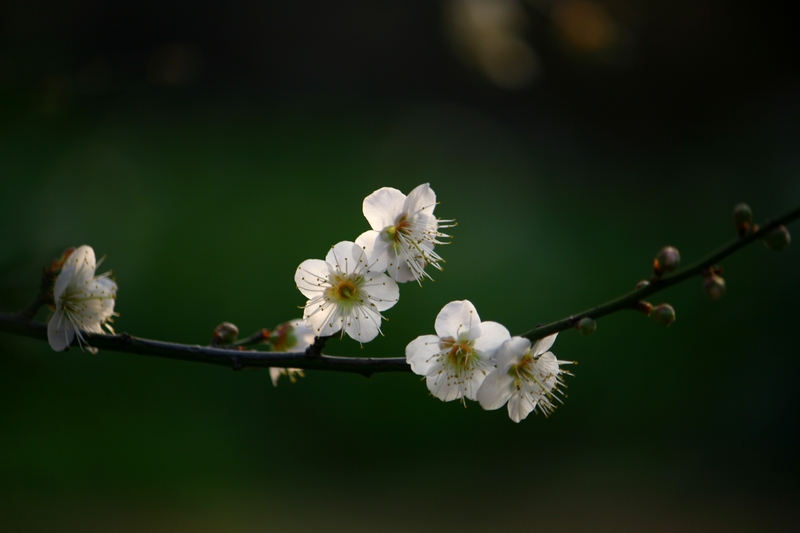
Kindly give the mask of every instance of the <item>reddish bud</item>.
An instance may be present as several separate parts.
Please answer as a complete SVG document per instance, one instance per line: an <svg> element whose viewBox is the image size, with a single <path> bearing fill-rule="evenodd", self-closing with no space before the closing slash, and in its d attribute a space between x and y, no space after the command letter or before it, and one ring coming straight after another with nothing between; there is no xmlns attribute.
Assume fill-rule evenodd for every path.
<svg viewBox="0 0 800 533"><path fill-rule="evenodd" d="M224 322L215 328L213 341L214 345L221 345L230 344L236 341L239 333L239 330L237 326L229 322Z"/></svg>
<svg viewBox="0 0 800 533"><path fill-rule="evenodd" d="M674 271L678 266L680 262L680 255L677 249L671 246L668 246L661 249L654 260L653 265L655 275L659 277L668 272Z"/></svg>
<svg viewBox="0 0 800 533"><path fill-rule="evenodd" d="M712 299L717 299L724 295L726 286L724 279L715 273L710 273L712 274L704 276L703 287L706 294Z"/></svg>

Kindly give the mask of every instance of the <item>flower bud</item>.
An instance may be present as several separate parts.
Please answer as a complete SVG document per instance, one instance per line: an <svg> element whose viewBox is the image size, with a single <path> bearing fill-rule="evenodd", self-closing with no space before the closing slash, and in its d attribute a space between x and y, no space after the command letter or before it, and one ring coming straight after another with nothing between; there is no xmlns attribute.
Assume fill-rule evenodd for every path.
<svg viewBox="0 0 800 533"><path fill-rule="evenodd" d="M781 225L766 233L766 234L763 238L764 243L769 250L781 251L788 247L791 241L790 234L785 226Z"/></svg>
<svg viewBox="0 0 800 533"><path fill-rule="evenodd" d="M214 338L213 340L215 345L221 345L230 344L236 341L239 331L237 326L229 322L224 322L215 328L214 333Z"/></svg>
<svg viewBox="0 0 800 533"><path fill-rule="evenodd" d="M646 301L639 301L634 305L634 309L640 312L648 317L653 309L653 305Z"/></svg>
<svg viewBox="0 0 800 533"><path fill-rule="evenodd" d="M716 274L712 274L704 277L703 287L705 292L711 299L717 299L724 295L726 286L724 279Z"/></svg>
<svg viewBox="0 0 800 533"><path fill-rule="evenodd" d="M596 321L589 317L583 317L577 324L577 328L580 334L584 336L590 335L594 333L596 329Z"/></svg>
<svg viewBox="0 0 800 533"><path fill-rule="evenodd" d="M49 270L51 274L55 274L61 271L65 262L76 249L75 247L68 247L62 254L59 258L52 261Z"/></svg>
<svg viewBox="0 0 800 533"><path fill-rule="evenodd" d="M636 290L639 290L645 287L649 286L650 282L646 280L640 280L636 285Z"/></svg>
<svg viewBox="0 0 800 533"><path fill-rule="evenodd" d="M674 322L676 318L675 312L672 306L668 304L659 304L652 309L650 316L658 325L669 326Z"/></svg>
<svg viewBox="0 0 800 533"><path fill-rule="evenodd" d="M734 221L736 228L740 235L745 233L750 227L752 223L752 210L746 203L741 203L734 206L733 215Z"/></svg>
<svg viewBox="0 0 800 533"><path fill-rule="evenodd" d="M660 276L667 272L674 271L678 266L680 262L680 255L677 249L671 246L668 246L661 249L654 260L653 265L656 276Z"/></svg>

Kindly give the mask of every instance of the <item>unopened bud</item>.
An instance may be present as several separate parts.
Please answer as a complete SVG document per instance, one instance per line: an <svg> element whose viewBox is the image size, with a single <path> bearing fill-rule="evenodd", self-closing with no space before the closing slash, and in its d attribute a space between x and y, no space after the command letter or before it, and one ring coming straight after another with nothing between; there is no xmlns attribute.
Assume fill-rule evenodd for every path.
<svg viewBox="0 0 800 533"><path fill-rule="evenodd" d="M214 344L219 345L230 344L236 341L239 331L237 326L229 322L224 322L215 328L214 333Z"/></svg>
<svg viewBox="0 0 800 533"><path fill-rule="evenodd" d="M740 235L745 233L750 227L752 223L752 210L746 203L740 203L735 206L733 212L734 223Z"/></svg>
<svg viewBox="0 0 800 533"><path fill-rule="evenodd" d="M726 286L723 278L716 274L712 274L705 276L703 286L705 293L712 299L717 299L724 295Z"/></svg>
<svg viewBox="0 0 800 533"><path fill-rule="evenodd" d="M76 247L70 247L65 250L59 258L52 261L49 269L51 274L54 274L60 272L64 264L71 254L75 251Z"/></svg>
<svg viewBox="0 0 800 533"><path fill-rule="evenodd" d="M642 313L646 316L649 316L653 308L652 304L646 301L639 301L634 305L634 309Z"/></svg>
<svg viewBox="0 0 800 533"><path fill-rule="evenodd" d="M659 304L652 309L650 316L658 325L669 326L675 321L676 317L675 312L672 306L668 304Z"/></svg>
<svg viewBox="0 0 800 533"><path fill-rule="evenodd" d="M763 238L764 243L769 250L781 251L789 246L791 239L790 234L785 226L781 225L769 231Z"/></svg>
<svg viewBox="0 0 800 533"><path fill-rule="evenodd" d="M668 246L661 249L658 253L653 263L654 271L657 276L660 276L667 272L674 271L678 266L680 262L680 255L677 249L671 246Z"/></svg>
<svg viewBox="0 0 800 533"><path fill-rule="evenodd" d="M649 286L650 282L646 280L640 280L636 285L636 290L639 290L645 287Z"/></svg>
<svg viewBox="0 0 800 533"><path fill-rule="evenodd" d="M586 336L590 335L594 333L596 329L596 321L589 317L584 317L577 323L577 327L581 335Z"/></svg>

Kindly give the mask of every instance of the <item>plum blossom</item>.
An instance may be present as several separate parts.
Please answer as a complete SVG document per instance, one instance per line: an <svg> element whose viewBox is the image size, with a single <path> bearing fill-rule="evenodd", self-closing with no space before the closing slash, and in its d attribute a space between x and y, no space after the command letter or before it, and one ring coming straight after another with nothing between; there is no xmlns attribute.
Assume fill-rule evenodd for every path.
<svg viewBox="0 0 800 533"><path fill-rule="evenodd" d="M362 247L352 242L342 241L331 248L324 261L311 259L300 264L295 274L295 281L300 292L309 299L304 307L304 321L316 336L331 336L339 331L362 343L374 339L380 331L381 313L395 305L399 298L399 288L394 280L379 270L375 270L368 264L366 255Z"/></svg>
<svg viewBox="0 0 800 533"><path fill-rule="evenodd" d="M271 334L268 341L273 351L302 351L307 349L314 341L314 332L300 319L296 319L279 325ZM296 368L288 368L270 367L269 372L273 385L277 387L279 379L283 375L287 376L291 383L296 383L297 376L304 377L304 370Z"/></svg>
<svg viewBox="0 0 800 533"><path fill-rule="evenodd" d="M440 220L434 217L433 212L436 205L436 195L427 183L417 187L406 196L397 189L386 187L380 189L367 196L363 203L363 212L372 228L358 237L356 243L364 247L368 254L368 261L378 270L386 270L389 275L399 283L415 280L420 283L423 277L432 278L424 269L429 264L441 271L440 263L444 260L433 250L436 244L446 244L438 239L451 237L439 231L440 228L446 228L455 226L454 220Z"/></svg>
<svg viewBox="0 0 800 533"><path fill-rule="evenodd" d="M494 355L503 342L510 338L508 330L498 323L489 321L481 322L474 305L468 300L449 302L439 313L435 321L435 328L437 335L423 335L412 341L406 348L406 358L413 372L426 377L426 385L433 395L443 401L467 398L475 401L478 390L485 378L494 369Z"/></svg>
<svg viewBox="0 0 800 533"><path fill-rule="evenodd" d="M564 385L562 375L572 375L568 372L561 370L560 366L571 362L558 360L549 350L555 341L557 333L537 341L532 347L530 340L520 337L514 337L502 344L496 355L496 368L484 381L477 394L478 400L483 408L489 410L498 409L507 403L509 417L517 423L538 407L546 416L555 409L554 400L562 401L555 394L560 392L558 387Z"/></svg>
<svg viewBox="0 0 800 533"><path fill-rule="evenodd" d="M109 278L110 272L95 276L97 265L94 250L90 246L84 245L74 250L65 260L59 274L56 279L53 291L55 311L48 324L48 342L54 351L63 351L71 344L76 336L82 349L85 343L82 332L101 334L103 325L109 331L113 333L113 329L108 323L113 315L117 288L117 283Z"/></svg>

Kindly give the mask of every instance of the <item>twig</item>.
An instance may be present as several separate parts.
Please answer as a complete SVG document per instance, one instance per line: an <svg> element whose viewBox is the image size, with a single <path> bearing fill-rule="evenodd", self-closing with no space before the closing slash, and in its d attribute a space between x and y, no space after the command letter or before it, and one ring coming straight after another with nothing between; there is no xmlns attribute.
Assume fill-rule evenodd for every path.
<svg viewBox="0 0 800 533"><path fill-rule="evenodd" d="M351 372L367 376L380 372L403 372L411 370L404 358L379 358L345 357L322 354L327 338L317 339L307 350L300 352L265 352L243 349L242 345L234 349L181 344L138 338L128 334L108 335L84 333L85 338L92 347L106 350L227 366L236 370L251 367L274 367ZM642 288L597 307L555 322L535 327L521 336L534 340L574 327L582 317L597 319L623 309L636 309L639 302L651 295L703 273L723 259L755 241L759 240L772 229L800 218L800 206L794 210L747 233L701 260L671 276L659 279ZM0 313L0 331L47 341L47 325L31 320L40 306L47 301L44 279L41 295L21 313ZM254 337L238 344L250 344Z"/></svg>

